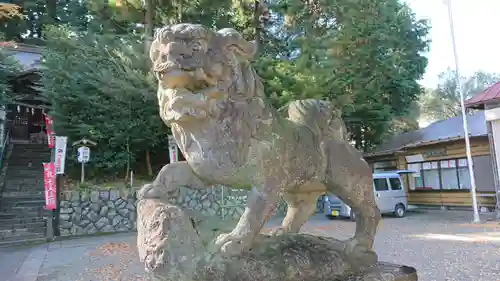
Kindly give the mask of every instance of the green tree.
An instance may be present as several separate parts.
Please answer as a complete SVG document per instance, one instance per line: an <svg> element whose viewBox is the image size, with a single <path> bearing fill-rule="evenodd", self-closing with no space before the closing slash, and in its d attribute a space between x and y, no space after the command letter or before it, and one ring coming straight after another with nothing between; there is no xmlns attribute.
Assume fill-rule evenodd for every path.
<svg viewBox="0 0 500 281"><path fill-rule="evenodd" d="M417 82L422 76L428 61L422 54L428 47L427 35L428 27L427 22L418 20L408 7L396 0L371 1L359 0L346 0L328 1L277 1L276 8L281 10L282 16L279 21L282 26L278 34L292 48L288 56L295 60L300 72L310 73L321 86L321 95L342 104L345 119L356 147L365 150L381 142L393 131L394 119L407 116L409 112L408 105L419 99L422 90Z"/></svg>
<svg viewBox="0 0 500 281"><path fill-rule="evenodd" d="M20 8L18 5L7 3L0 3L0 19L8 19L12 18L21 17L22 15L20 12Z"/></svg>
<svg viewBox="0 0 500 281"><path fill-rule="evenodd" d="M11 81L15 77L22 71L22 67L9 50L6 47L8 46L2 46L0 49L0 104L5 104L10 101L13 94Z"/></svg>
<svg viewBox="0 0 500 281"><path fill-rule="evenodd" d="M50 27L45 31L48 37L42 80L41 94L52 103L51 113L54 117L57 133L69 136L72 141L82 138L87 138L99 143L93 151L93 172L112 176L125 175L129 167L136 167L137 159L143 159L146 152L160 145L166 146L166 135L168 131L157 114L156 83L150 72L145 70L144 64L147 60L143 52L143 46L133 37L87 34L83 36L72 35L71 29L64 27ZM145 168L144 164L139 163L139 168Z"/></svg>
<svg viewBox="0 0 500 281"><path fill-rule="evenodd" d="M249 40L256 38L260 45L259 54L254 63L257 71L264 79L266 93L277 108L296 98L327 98L333 100L343 108L344 114L357 147L365 150L381 141L384 136L414 128L415 110L405 105L414 104L420 93L420 88L416 82L423 73L426 61L419 53L428 47L425 38L428 25L415 19L413 14L396 0L372 1L357 0L336 2L269 1L269 9L260 1L216 1L212 0L194 1L133 0L104 2L92 0L78 6L65 1L65 11L56 10L58 27L42 29L47 45L42 95L53 104L52 112L56 120L56 129L74 139L85 137L98 141L99 147L93 153L95 161L94 170L109 174L123 174L130 167L143 166L145 156L166 150L166 128L158 117L155 93L156 85L150 73L146 49L153 29L161 25L181 22L196 22L218 29L233 25ZM269 18L262 16L269 10Z"/></svg>
<svg viewBox="0 0 500 281"><path fill-rule="evenodd" d="M427 119L433 121L443 120L461 115L460 96L455 70L449 69L439 75L439 83L436 89L427 89L420 102L423 116ZM469 99L480 93L481 93L493 84L500 81L500 74L479 71L468 77L461 77L461 82L465 100Z"/></svg>

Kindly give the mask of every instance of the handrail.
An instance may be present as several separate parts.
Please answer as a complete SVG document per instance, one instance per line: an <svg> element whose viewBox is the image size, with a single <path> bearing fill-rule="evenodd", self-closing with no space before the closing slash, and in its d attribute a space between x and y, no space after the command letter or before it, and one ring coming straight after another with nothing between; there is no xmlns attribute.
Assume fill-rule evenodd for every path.
<svg viewBox="0 0 500 281"><path fill-rule="evenodd" d="M6 149L9 144L10 146L10 130L8 129L6 129L6 133L4 141L0 151L0 170L3 166L3 162L5 154Z"/></svg>
<svg viewBox="0 0 500 281"><path fill-rule="evenodd" d="M11 140L10 133L11 133L10 126L8 126L8 122L6 122L4 129L6 133L2 148L1 147L0 154L0 198L2 198L5 185L5 181L4 183L5 177L5 169L4 165L6 160L6 155L8 151L8 148L10 144L10 138ZM1 200L0 203L1 205Z"/></svg>

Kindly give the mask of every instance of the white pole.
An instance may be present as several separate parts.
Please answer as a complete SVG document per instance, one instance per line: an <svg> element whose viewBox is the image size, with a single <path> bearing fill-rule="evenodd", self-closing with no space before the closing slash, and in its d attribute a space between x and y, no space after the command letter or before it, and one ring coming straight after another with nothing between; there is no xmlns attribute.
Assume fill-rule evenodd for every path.
<svg viewBox="0 0 500 281"><path fill-rule="evenodd" d="M82 160L81 167L81 183L84 183L85 176L84 163Z"/></svg>
<svg viewBox="0 0 500 281"><path fill-rule="evenodd" d="M471 182L471 190L473 213L473 222L478 223L480 222L479 212L478 210L476 194L476 185L475 180L473 163L471 154L469 134L464 101L464 95L463 90L460 79L459 65L458 56L456 48L453 17L452 11L451 0L447 0L446 3L447 4L449 20L453 49L455 64L457 85L460 95L461 110L462 112L463 126L468 164L468 168Z"/></svg>

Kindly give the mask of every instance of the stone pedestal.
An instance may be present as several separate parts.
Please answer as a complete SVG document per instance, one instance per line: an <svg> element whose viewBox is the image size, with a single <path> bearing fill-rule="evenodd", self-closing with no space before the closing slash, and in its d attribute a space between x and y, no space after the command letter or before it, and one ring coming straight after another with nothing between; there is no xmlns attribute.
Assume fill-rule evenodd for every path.
<svg viewBox="0 0 500 281"><path fill-rule="evenodd" d="M388 263L380 262L362 271L357 273L353 273L344 277L338 278L330 281L418 281L417 272L415 268L406 266L392 264Z"/></svg>
<svg viewBox="0 0 500 281"><path fill-rule="evenodd" d="M140 200L137 206L138 214L138 247L140 259L144 262L145 268L156 280L169 281L308 281L417 281L417 276L414 268L384 263L374 263L370 265L361 265L356 261L350 260L342 252L343 246L342 242L331 238L319 237L307 234L300 234L273 236L259 235L251 251L234 257L222 257L216 249L210 249L211 242L202 240L204 230L199 228L196 224L196 219L188 212L173 204L152 199Z"/></svg>

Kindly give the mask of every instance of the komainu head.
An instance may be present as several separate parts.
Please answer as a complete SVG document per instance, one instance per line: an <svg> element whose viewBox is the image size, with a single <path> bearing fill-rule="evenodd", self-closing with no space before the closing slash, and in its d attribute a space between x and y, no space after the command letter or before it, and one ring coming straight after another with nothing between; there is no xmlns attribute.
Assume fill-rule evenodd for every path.
<svg viewBox="0 0 500 281"><path fill-rule="evenodd" d="M229 101L245 100L256 95L264 95L260 81L248 62L255 54L255 43L246 41L235 29L225 29L215 32L204 26L195 24L178 24L164 27L157 31L150 50L150 57L153 63L153 69L159 82L158 97L160 104L160 114L163 120L167 123L197 120L201 118L216 118L220 115L221 107L225 107Z"/></svg>

